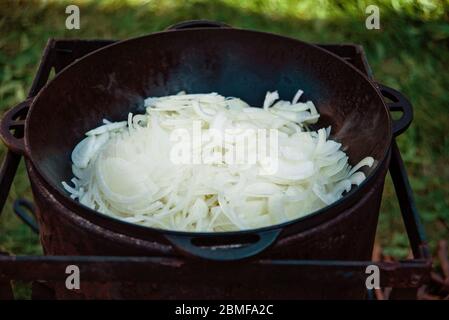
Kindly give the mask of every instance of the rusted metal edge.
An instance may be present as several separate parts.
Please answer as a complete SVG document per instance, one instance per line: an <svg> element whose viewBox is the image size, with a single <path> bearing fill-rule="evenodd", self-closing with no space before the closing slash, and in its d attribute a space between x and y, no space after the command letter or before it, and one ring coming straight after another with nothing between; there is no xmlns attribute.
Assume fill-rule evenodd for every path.
<svg viewBox="0 0 449 320"><path fill-rule="evenodd" d="M412 250L414 257L427 260L430 264L431 256L428 246L423 225L422 225L419 214L414 199L413 193L406 171L399 149L395 140L392 141L392 156L390 160L390 166L389 170L397 196L403 220Z"/></svg>
<svg viewBox="0 0 449 320"><path fill-rule="evenodd" d="M273 281L280 283L291 284L305 276L316 283L321 283L329 281L357 285L364 285L369 273L365 269L370 265L375 265L379 268L381 286L386 287L407 288L418 287L425 283L428 279L431 266L426 260L414 260L399 262L345 261L284 260L258 260L245 263L222 263L215 265L216 272L212 273L207 271L211 264L200 261L192 261L186 262L182 259L158 257L122 257L100 256L0 256L0 281L18 280L27 281L41 280L52 281L63 281L67 278L66 269L68 265L76 265L79 269L82 280L90 282L115 281L159 281L164 278L169 282L190 282L200 278L204 281L212 281L216 283L227 283L241 280L239 275L250 275L253 280Z"/></svg>
<svg viewBox="0 0 449 320"><path fill-rule="evenodd" d="M1 215L9 193L10 188L14 179L15 175L21 159L21 155L15 153L10 150L8 150L2 164L0 171L0 183L1 187L0 192L0 215ZM35 96L47 81L52 67L52 60L54 41L53 39L49 39L46 45L41 58L37 72L27 96L29 98ZM15 129L14 135L19 136L24 134L23 129Z"/></svg>
<svg viewBox="0 0 449 320"><path fill-rule="evenodd" d="M55 39L50 38L47 43L43 53L41 59L36 75L29 91L28 98L35 96L47 82L52 68L53 67L54 53Z"/></svg>

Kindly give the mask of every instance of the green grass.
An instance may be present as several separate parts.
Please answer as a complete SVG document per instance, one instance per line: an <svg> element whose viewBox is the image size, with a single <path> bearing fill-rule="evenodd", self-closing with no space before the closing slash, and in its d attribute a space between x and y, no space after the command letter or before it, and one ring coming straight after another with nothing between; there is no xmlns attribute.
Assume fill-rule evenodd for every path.
<svg viewBox="0 0 449 320"><path fill-rule="evenodd" d="M10 1L0 0L0 110L4 110L25 98L47 39L51 37L76 38L97 38L120 39L142 35L163 29L167 26L182 20L202 18L223 21L233 26L273 32L308 41L324 43L352 42L364 45L376 80L398 89L410 98L415 108L415 120L409 130L398 139L416 197L417 204L426 227L431 246L435 246L437 239L449 238L449 139L447 134L449 99L447 91L449 87L449 0L433 1L338 1L310 0L304 1L258 0L252 1L230 0L208 1L78 1L81 11L81 30L65 30L65 8L69 1L50 2ZM32 197L23 165L16 178L6 207L0 220L0 249L18 254L41 253L37 238L11 214L11 202L18 197ZM404 231L391 183L389 179L385 187L378 239L388 253L400 257L407 256L408 244ZM376 3L380 8L381 30L366 30L365 25L365 6ZM0 156L4 156L5 148L0 146Z"/></svg>

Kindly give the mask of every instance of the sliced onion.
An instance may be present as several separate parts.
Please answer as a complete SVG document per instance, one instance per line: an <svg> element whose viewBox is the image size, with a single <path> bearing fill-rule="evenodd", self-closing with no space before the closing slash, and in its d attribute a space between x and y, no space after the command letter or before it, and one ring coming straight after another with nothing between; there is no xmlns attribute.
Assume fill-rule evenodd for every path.
<svg viewBox="0 0 449 320"><path fill-rule="evenodd" d="M268 92L261 108L255 108L238 98L222 96L216 93L202 94L188 94L184 92L164 97L150 97L144 100L145 114L129 115L127 121L113 122L103 119L102 125L89 131L72 152L72 171L74 176L70 184L63 182L63 186L73 199L100 212L128 222L164 229L210 232L238 230L263 227L304 216L338 200L355 185L360 185L366 178L365 174L359 171L363 166L374 166L374 159L368 156L351 168L341 144L330 139L331 127L323 128L316 131L309 130L308 125L318 122L319 114L312 101L298 102L304 92L299 89L291 101L279 100L278 91ZM230 163L231 158L240 134L253 129L252 138L258 129L276 129L278 133L278 157L269 155L253 163ZM193 134L193 121L200 121L204 141L193 147L203 155L207 152L222 156L221 160L210 163L190 163L176 164L169 161L173 143L169 137L175 129L184 128L188 134ZM214 130L224 135L223 145L216 141L211 141ZM256 152L260 146L250 146L245 150L251 153ZM270 172L270 168L277 165L277 170Z"/></svg>

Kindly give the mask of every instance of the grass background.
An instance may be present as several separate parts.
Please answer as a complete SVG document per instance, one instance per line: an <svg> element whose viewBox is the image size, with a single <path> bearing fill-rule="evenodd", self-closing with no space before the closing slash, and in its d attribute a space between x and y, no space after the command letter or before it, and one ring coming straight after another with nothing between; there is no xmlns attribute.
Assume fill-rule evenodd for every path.
<svg viewBox="0 0 449 320"><path fill-rule="evenodd" d="M205 1L201 0L173 1L156 0L100 1L14 1L0 0L0 113L24 99L37 68L41 53L48 38L53 37L65 38L120 39L137 36L161 30L171 24L188 19L207 19L223 21L233 26L277 33L312 42L327 43L352 42L364 45L376 80L398 89L412 101L415 111L415 119L412 125L398 140L432 249L438 239L449 238L449 139L447 133L449 122L449 95L446 91L449 87L449 0L439 0L403 1L399 0L341 1L307 0L303 1L283 0L255 0L251 1L231 0ZM0 221L0 250L18 254L41 254L37 237L12 214L12 202L18 197L32 198L24 166L22 162ZM408 241L404 231L391 181L388 179L385 188L377 239L387 254L402 258L408 254ZM78 4L81 14L81 30L66 30L65 25L65 9L68 4ZM366 30L365 25L365 9L370 3L380 7L381 30ZM27 297L30 291L18 285L17 297ZM5 155L5 147L0 145L0 159Z"/></svg>

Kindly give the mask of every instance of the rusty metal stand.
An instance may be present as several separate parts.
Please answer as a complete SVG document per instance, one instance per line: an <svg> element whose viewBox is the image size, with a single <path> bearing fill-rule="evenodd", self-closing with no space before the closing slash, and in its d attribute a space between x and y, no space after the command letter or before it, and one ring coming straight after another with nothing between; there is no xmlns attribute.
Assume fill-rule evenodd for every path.
<svg viewBox="0 0 449 320"><path fill-rule="evenodd" d="M162 278L175 287L181 282L187 285L207 276L218 286L234 280L240 286L245 280L245 275L251 275L254 279L270 285L271 289L267 289L259 298L295 298L295 289L282 295L277 293L282 288L291 288L300 286L306 278L308 283L315 282L317 286L325 284L331 284L343 290L351 286L362 287L365 283L367 266L374 264L378 266L381 272L381 287L393 287L391 296L397 299L415 297L419 287L428 281L431 267L431 260L423 230L403 162L395 140L392 145L392 154L389 170L393 181L414 259L394 262L311 260L290 260L274 259L252 260L245 264L223 263L216 267L217 273L207 272L207 266L199 261L187 262L181 258L153 257L62 256L11 256L0 253L0 299L9 299L13 298L10 280L33 281L33 299L55 298L50 283L54 281L65 281L65 267L72 264L79 266L84 281L100 282L115 281L147 281L155 283ZM107 40L57 40L51 39L47 44L29 95L34 97L47 81L53 68L56 74L72 62L88 53L114 42ZM371 72L362 47L348 43L347 45L322 45L322 47L342 57L372 78ZM9 151L4 160L0 173L0 210L2 209L9 189L21 158ZM22 212L22 218L27 220ZM19 135L24 132L15 132Z"/></svg>

